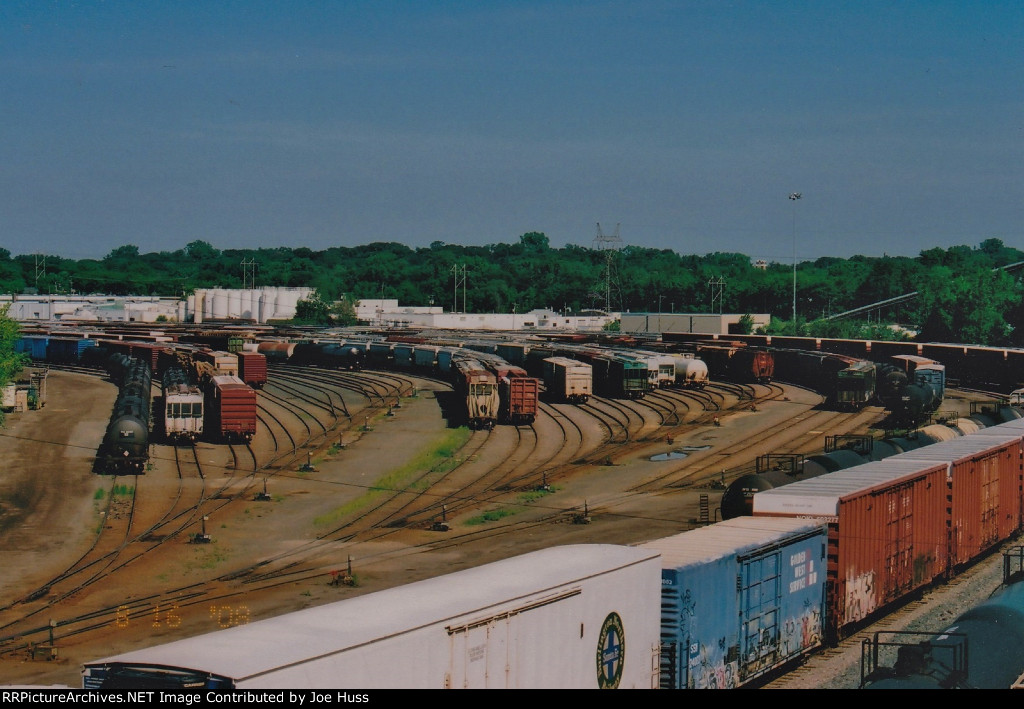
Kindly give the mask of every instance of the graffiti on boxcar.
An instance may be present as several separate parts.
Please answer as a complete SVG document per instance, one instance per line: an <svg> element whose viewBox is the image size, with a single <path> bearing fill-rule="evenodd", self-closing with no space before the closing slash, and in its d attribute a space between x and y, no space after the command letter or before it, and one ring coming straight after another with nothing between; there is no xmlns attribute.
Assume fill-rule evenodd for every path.
<svg viewBox="0 0 1024 709"><path fill-rule="evenodd" d="M875 594L875 585L874 572L868 572L852 578L847 584L845 601L843 610L844 614L844 624L856 622L865 618L877 608L877 600ZM853 569L848 574L853 577Z"/></svg>

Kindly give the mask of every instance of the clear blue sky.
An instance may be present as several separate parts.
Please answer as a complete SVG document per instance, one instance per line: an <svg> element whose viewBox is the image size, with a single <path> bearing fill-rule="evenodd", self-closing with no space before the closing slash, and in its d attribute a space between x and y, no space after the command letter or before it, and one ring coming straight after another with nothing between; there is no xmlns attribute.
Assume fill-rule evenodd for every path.
<svg viewBox="0 0 1024 709"><path fill-rule="evenodd" d="M137 1L3 1L0 6L0 246L16 254L40 253L95 259L126 243L147 251L175 250L199 238L219 248L350 246L382 240L423 247L436 240L465 245L515 242L525 231L544 231L554 246L591 246L598 231L619 233L625 244L699 254L725 250L789 264L795 247L799 258L904 255L995 238L1024 249L1024 2L1014 1L769 2L681 1L581 2Z"/></svg>

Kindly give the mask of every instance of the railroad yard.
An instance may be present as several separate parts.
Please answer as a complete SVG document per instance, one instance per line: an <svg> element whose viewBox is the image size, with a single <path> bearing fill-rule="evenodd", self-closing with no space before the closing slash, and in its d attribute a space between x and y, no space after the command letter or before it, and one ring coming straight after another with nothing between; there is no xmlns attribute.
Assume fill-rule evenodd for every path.
<svg viewBox="0 0 1024 709"><path fill-rule="evenodd" d="M471 431L450 426L451 387L440 381L408 373L375 371L347 372L275 364L259 397L259 425L251 444L153 445L145 475L96 476L90 468L118 390L105 378L75 371L50 370L47 407L9 417L3 430L6 467L0 490L17 502L0 508L0 682L78 686L83 661L236 625L433 576L557 544L597 542L633 545L714 522L723 487L767 453L820 453L825 435L869 433L885 413L877 406L846 414L820 407L821 395L785 385L712 383L703 391L661 390L637 402L594 397L585 405L541 403L535 424ZM969 395L949 392L949 405L967 414ZM838 685L804 677L795 687Z"/></svg>

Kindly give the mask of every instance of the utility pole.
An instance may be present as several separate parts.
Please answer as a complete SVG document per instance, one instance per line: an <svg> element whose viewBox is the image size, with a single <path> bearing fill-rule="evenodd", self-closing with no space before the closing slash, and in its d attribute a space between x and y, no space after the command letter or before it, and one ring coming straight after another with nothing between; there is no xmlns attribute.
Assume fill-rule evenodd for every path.
<svg viewBox="0 0 1024 709"><path fill-rule="evenodd" d="M451 271L454 277L453 304L452 313L458 312L458 290L460 283L463 288L463 308L462 312L465 313L466 303L466 266L453 265Z"/></svg>
<svg viewBox="0 0 1024 709"><path fill-rule="evenodd" d="M793 284L792 307L792 316L795 336L796 332L796 305L797 283L797 267L796 244L796 201L802 199L802 193L794 192L789 195L789 199L793 201L792 220L793 225L792 229L793 233Z"/></svg>

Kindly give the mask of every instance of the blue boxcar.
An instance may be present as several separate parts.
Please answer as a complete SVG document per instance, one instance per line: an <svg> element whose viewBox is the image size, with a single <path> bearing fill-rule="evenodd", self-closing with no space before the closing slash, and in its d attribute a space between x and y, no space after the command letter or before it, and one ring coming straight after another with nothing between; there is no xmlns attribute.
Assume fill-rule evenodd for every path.
<svg viewBox="0 0 1024 709"><path fill-rule="evenodd" d="M762 518L740 517L641 545L662 554L662 623L661 688L731 688L740 686L822 645L825 596L827 525L823 522L790 518Z"/></svg>
<svg viewBox="0 0 1024 709"><path fill-rule="evenodd" d="M32 360L45 361L47 358L47 349L50 338L47 336L21 336L15 343L15 351L21 353L27 354Z"/></svg>
<svg viewBox="0 0 1024 709"><path fill-rule="evenodd" d="M81 361L83 352L90 347L95 347L97 344L96 340L84 338L60 338L54 337L49 339L47 346L47 360L56 363L77 363Z"/></svg>

